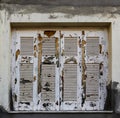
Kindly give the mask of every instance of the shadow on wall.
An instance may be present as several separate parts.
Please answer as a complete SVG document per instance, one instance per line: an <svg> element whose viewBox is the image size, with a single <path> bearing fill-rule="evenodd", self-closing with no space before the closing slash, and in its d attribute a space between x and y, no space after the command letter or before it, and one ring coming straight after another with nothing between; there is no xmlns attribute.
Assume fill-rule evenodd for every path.
<svg viewBox="0 0 120 118"><path fill-rule="evenodd" d="M118 88L118 86L120 83L118 82L112 82L112 103L113 109L115 113L120 113L120 88Z"/></svg>

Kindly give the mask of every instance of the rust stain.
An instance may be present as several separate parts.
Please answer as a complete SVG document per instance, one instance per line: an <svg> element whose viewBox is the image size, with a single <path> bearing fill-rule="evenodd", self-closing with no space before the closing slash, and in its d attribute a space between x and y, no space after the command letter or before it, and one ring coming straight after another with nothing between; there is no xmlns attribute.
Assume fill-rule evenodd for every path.
<svg viewBox="0 0 120 118"><path fill-rule="evenodd" d="M83 47L86 43L86 41L84 40L82 40L82 45Z"/></svg>
<svg viewBox="0 0 120 118"><path fill-rule="evenodd" d="M44 35L48 36L49 38L55 34L56 32L57 31L53 31L47 30L48 31L44 31Z"/></svg>
<svg viewBox="0 0 120 118"><path fill-rule="evenodd" d="M38 95L41 91L41 87L42 89L41 82L41 71L42 57L42 43L39 43L41 42L43 38L42 39L41 34L38 34L38 41L41 41L38 43Z"/></svg>
<svg viewBox="0 0 120 118"><path fill-rule="evenodd" d="M37 57L37 55L35 51L34 53L34 57Z"/></svg>
<svg viewBox="0 0 120 118"><path fill-rule="evenodd" d="M56 58L59 58L59 47L58 38L56 38L55 41L56 52L55 56L56 54Z"/></svg>
<svg viewBox="0 0 120 118"><path fill-rule="evenodd" d="M85 40L82 40L82 83L83 89L85 96L83 97L82 95L82 107L84 103L86 98L85 99L86 95L86 91L85 93L86 89L86 77L87 77L85 73L86 68L85 61L85 49L84 44L85 46L86 42Z"/></svg>
<svg viewBox="0 0 120 118"><path fill-rule="evenodd" d="M99 44L99 49L101 55L102 50L102 46L103 45Z"/></svg>
<svg viewBox="0 0 120 118"><path fill-rule="evenodd" d="M16 59L17 61L19 54L20 56L20 51L19 48L16 52Z"/></svg>
<svg viewBox="0 0 120 118"><path fill-rule="evenodd" d="M34 81L36 81L36 76L34 76Z"/></svg>

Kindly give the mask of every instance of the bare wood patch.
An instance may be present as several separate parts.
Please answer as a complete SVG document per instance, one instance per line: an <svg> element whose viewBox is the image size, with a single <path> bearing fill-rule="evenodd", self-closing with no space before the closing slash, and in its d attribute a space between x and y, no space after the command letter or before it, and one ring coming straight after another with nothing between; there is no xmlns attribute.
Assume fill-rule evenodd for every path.
<svg viewBox="0 0 120 118"><path fill-rule="evenodd" d="M20 56L20 51L19 48L16 52L16 59L17 61L19 54Z"/></svg>
<svg viewBox="0 0 120 118"><path fill-rule="evenodd" d="M57 31L53 31L49 30L51 31L47 30L49 31L44 31L44 34L49 37L53 36L56 32Z"/></svg>

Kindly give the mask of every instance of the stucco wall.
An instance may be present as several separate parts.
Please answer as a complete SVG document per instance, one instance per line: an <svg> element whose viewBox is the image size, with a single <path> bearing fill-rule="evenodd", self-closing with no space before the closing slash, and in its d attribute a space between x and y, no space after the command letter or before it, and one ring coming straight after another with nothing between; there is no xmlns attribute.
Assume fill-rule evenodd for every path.
<svg viewBox="0 0 120 118"><path fill-rule="evenodd" d="M116 92L115 88L117 87L117 94L115 94L115 97L117 101L116 104L115 108L117 112L120 112L120 99L119 101L120 95L119 96L120 86L120 78L119 80L120 74L120 68L119 70L120 62L120 56L119 52L120 48L119 43L120 45L120 38L119 40L120 35L119 30L120 32L120 8L119 6L113 7L108 6L104 7L103 6L99 7L94 6L93 8L92 6L86 7L87 6L82 7L74 5L63 5L62 2L60 6L56 5L57 3L52 5L40 4L40 3L36 5L32 4L32 5L28 4L24 5L20 5L20 3L16 4L9 4L9 5L3 2L1 2L0 7L0 105L2 105L5 109L9 111L10 109L10 91L11 71L11 30L10 23L19 23L23 22L34 23L42 23L53 22L51 23L58 22L70 23L72 22L76 23L89 22L97 23L104 22L111 22L111 35L112 53L112 76L113 88Z"/></svg>

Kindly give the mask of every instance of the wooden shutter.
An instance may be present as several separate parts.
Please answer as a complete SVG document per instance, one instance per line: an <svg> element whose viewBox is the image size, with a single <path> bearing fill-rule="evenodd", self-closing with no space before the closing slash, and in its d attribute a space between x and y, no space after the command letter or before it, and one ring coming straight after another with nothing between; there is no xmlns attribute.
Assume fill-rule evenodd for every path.
<svg viewBox="0 0 120 118"><path fill-rule="evenodd" d="M85 71L86 75L86 86L85 90L86 98L86 103L89 102L87 103L93 104L93 106L91 104L90 107L88 107L88 109L92 109L95 107L92 107L95 105L98 110L98 105L96 104L98 104L100 92L99 91L100 86L99 83L100 76L99 72L100 74L99 69L99 61L93 62L89 62L91 61L87 62L87 60L85 65L86 69ZM94 61L94 57L95 59L98 55L99 57L99 37L86 37L86 56L93 59Z"/></svg>
<svg viewBox="0 0 120 118"><path fill-rule="evenodd" d="M86 64L86 69L87 67L86 72L86 76L87 74L86 81L86 100L89 101L97 101L99 98L99 64L96 63L92 64L88 63L90 64Z"/></svg>
<svg viewBox="0 0 120 118"><path fill-rule="evenodd" d="M86 55L90 56L94 56L99 55L99 37L87 37L86 40L87 41L86 48Z"/></svg>
<svg viewBox="0 0 120 118"><path fill-rule="evenodd" d="M22 102L32 102L33 100L33 65L34 67L33 60L33 37L21 37L20 40L20 50L21 48L20 57L20 64L19 62L20 66L19 65L20 69L20 86L19 91L20 89L19 97L19 101Z"/></svg>
<svg viewBox="0 0 120 118"><path fill-rule="evenodd" d="M55 102L55 65L46 65L48 64L44 65L46 64L42 65L42 100L41 98L42 102Z"/></svg>
<svg viewBox="0 0 120 118"><path fill-rule="evenodd" d="M60 75L57 75L59 69L57 68L59 68L58 61L59 61L57 56L58 48L58 38L54 37L49 37L51 38L45 37L43 37L42 40L42 45L41 43L42 51L42 60L40 74L41 72L40 82L41 80L41 106L43 106L39 109L43 110L47 110L47 109L51 110L55 110L57 109L56 106L58 106L54 103L56 102L58 103L57 97L56 96L58 92L55 90L57 90L56 86L57 84L56 82L59 76Z"/></svg>
<svg viewBox="0 0 120 118"><path fill-rule="evenodd" d="M64 66L64 96L63 100L66 101L77 101L77 61L73 61L76 59L73 57L77 55L77 38L75 37L65 37L64 40L64 56L66 56L69 58L65 61Z"/></svg>
<svg viewBox="0 0 120 118"><path fill-rule="evenodd" d="M64 64L64 96L63 100L66 101L77 101L77 65L75 64Z"/></svg>
<svg viewBox="0 0 120 118"><path fill-rule="evenodd" d="M78 65L79 67L78 57L79 53L78 55L78 37L75 36L73 31L70 35L69 32L65 31L66 32L62 32L64 33L64 37L61 40L61 69L60 68L61 72L61 86L63 89L62 88L61 101L62 99L61 106L61 110L78 110L79 108L77 107L80 102L78 104L78 98L79 100L78 95L79 97L78 92L78 81L80 78L78 77L80 70L78 73ZM80 86L80 83L79 84Z"/></svg>

